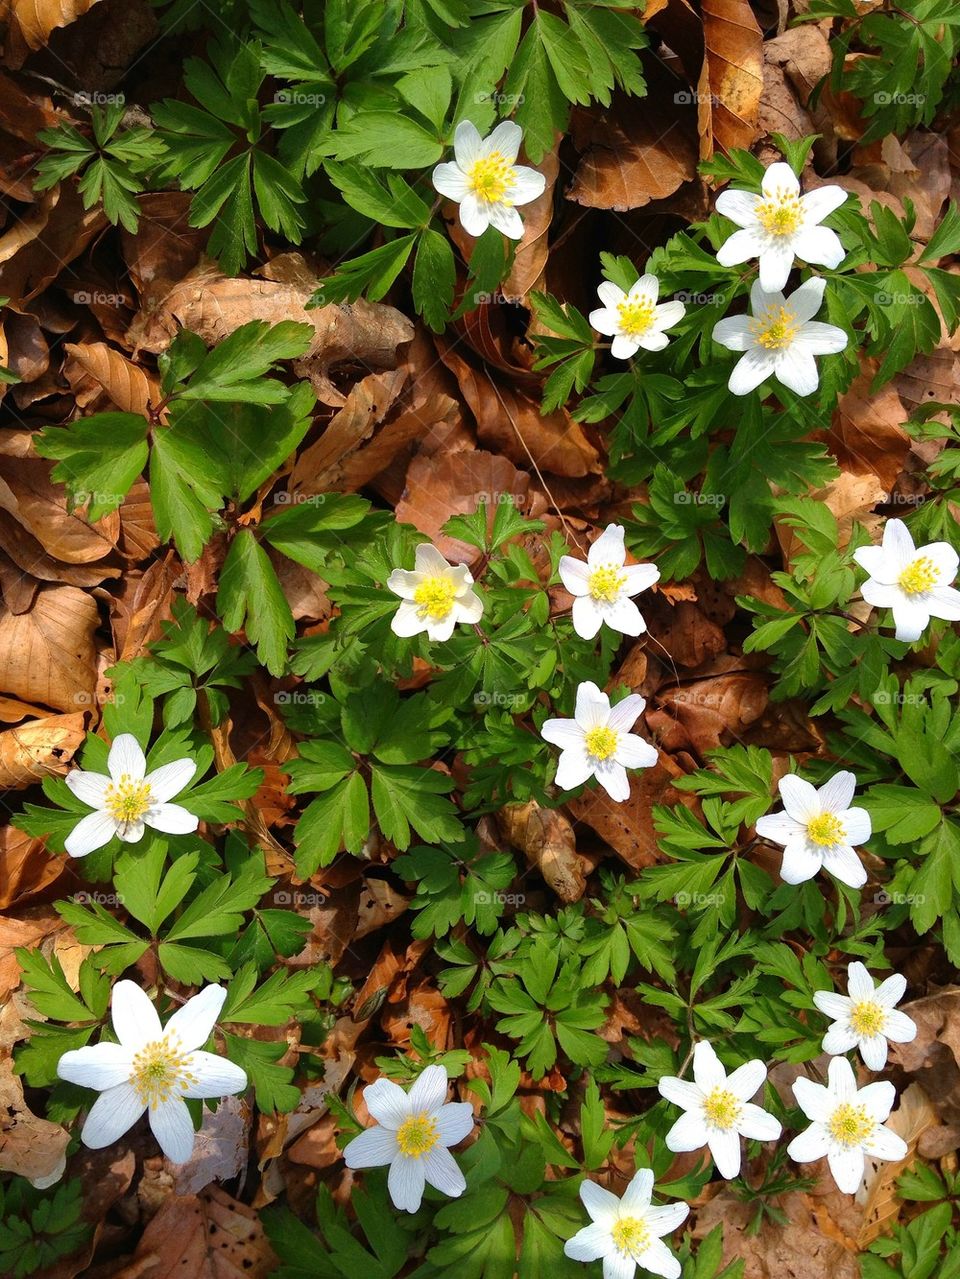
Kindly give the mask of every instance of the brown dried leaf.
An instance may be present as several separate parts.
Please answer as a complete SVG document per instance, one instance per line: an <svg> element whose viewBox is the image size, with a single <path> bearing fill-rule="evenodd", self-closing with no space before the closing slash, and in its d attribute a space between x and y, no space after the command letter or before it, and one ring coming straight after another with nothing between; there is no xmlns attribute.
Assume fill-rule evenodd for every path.
<svg viewBox="0 0 960 1279"><path fill-rule="evenodd" d="M0 733L0 789L23 789L36 783L46 776L63 776L74 754L83 743L85 736L85 716L82 711L73 714L55 715L32 721Z"/></svg>
<svg viewBox="0 0 960 1279"><path fill-rule="evenodd" d="M70 586L41 588L31 609L24 614L0 613L0 687L24 700L67 711L90 704L96 685L96 657L93 635L100 621L96 601L86 592Z"/></svg>
<svg viewBox="0 0 960 1279"><path fill-rule="evenodd" d="M864 360L864 369L838 400L837 411L827 441L842 469L858 474L876 476L888 494L892 491L903 466L910 448L910 439L900 425L909 418L902 402L893 386L889 385L874 394L870 390L870 383L876 371L875 362Z"/></svg>
<svg viewBox="0 0 960 1279"><path fill-rule="evenodd" d="M705 47L703 66L698 84L698 118L701 160L711 157L716 146L725 152L735 148L749 148L759 135L758 115L763 85L763 36L748 0L701 0Z"/></svg>
<svg viewBox="0 0 960 1279"><path fill-rule="evenodd" d="M600 786L590 789L578 798L567 801L566 807L574 818L587 824L634 870L640 870L659 861L658 845L652 817L652 807L657 804L692 804L691 797L673 786L673 780L684 774L669 755L661 752L658 764L631 776L631 792L628 800L620 804L612 800Z"/></svg>
<svg viewBox="0 0 960 1279"><path fill-rule="evenodd" d="M13 1073L13 1063L10 1054L5 1051L0 1057L0 1171L14 1173L32 1180L49 1177L63 1164L70 1135L65 1128L33 1114L24 1101L22 1081Z"/></svg>
<svg viewBox="0 0 960 1279"><path fill-rule="evenodd" d="M505 297L523 303L531 291L542 287L548 254L548 234L554 211L554 189L559 174L558 139L554 148L545 154L540 163L532 167L544 175L546 184L543 194L524 208L523 223L523 235L517 247L512 269L500 289Z"/></svg>
<svg viewBox="0 0 960 1279"><path fill-rule="evenodd" d="M31 837L11 826L0 828L0 909L4 909L41 889L55 880L65 868L64 858L54 856L47 852L43 840Z"/></svg>
<svg viewBox="0 0 960 1279"><path fill-rule="evenodd" d="M66 344L67 359L64 366L64 373L76 395L85 379L91 379L109 398L114 405L122 411L147 417L151 400L155 403L160 401L159 385L155 378L107 344L101 343Z"/></svg>
<svg viewBox="0 0 960 1279"><path fill-rule="evenodd" d="M55 29L67 26L92 8L99 0L0 0L0 22L7 28L4 52L4 64L15 69L22 66L29 53L44 48Z"/></svg>
<svg viewBox="0 0 960 1279"><path fill-rule="evenodd" d="M539 870L544 879L563 902L574 902L582 897L586 887L586 867L576 850L576 837L570 821L560 809L544 809L535 801L507 805L497 813L497 823L503 836L516 848L523 852L530 866Z"/></svg>
<svg viewBox="0 0 960 1279"><path fill-rule="evenodd" d="M898 1106L886 1122L886 1126L903 1138L908 1148L906 1157L901 1161L880 1161L868 1160L865 1182L857 1197L863 1204L863 1221L857 1241L859 1249L864 1249L893 1223L899 1215L902 1202L896 1188L896 1180L915 1161L918 1145L923 1133L937 1124L937 1112L920 1086L914 1081L900 1094Z"/></svg>
<svg viewBox="0 0 960 1279"><path fill-rule="evenodd" d="M673 100L662 104L657 93L646 98L617 100L616 113L599 108L575 110L572 120L572 138L581 158L567 198L585 206L622 211L633 209L670 196L685 182L696 177L697 149L693 135L693 119L679 112Z"/></svg>

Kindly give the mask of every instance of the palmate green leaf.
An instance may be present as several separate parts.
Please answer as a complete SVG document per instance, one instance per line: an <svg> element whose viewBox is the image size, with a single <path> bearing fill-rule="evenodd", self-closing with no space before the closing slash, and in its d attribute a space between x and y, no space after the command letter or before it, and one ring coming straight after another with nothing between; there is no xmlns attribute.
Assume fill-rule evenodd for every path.
<svg viewBox="0 0 960 1279"><path fill-rule="evenodd" d="M235 633L245 626L248 639L256 645L259 659L273 675L280 675L286 669L288 644L295 634L295 625L291 610L269 558L250 529L242 529L235 536L222 569L217 597L217 609L227 629Z"/></svg>
<svg viewBox="0 0 960 1279"><path fill-rule="evenodd" d="M244 913L255 906L275 881L265 875L255 859L245 862L237 876L219 875L194 898L165 932L165 940L183 942L193 939L229 935L236 932L242 923Z"/></svg>
<svg viewBox="0 0 960 1279"><path fill-rule="evenodd" d="M275 1026L283 1025L293 1018L302 1016L312 1008L310 993L317 980L317 974L311 968L294 973L280 968L257 986L257 969L252 963L242 967L230 983L221 1018L225 1022Z"/></svg>
<svg viewBox="0 0 960 1279"><path fill-rule="evenodd" d="M171 428L156 435L150 457L149 475L151 499L159 537L164 541L174 539L184 560L192 562L198 559L214 528L214 514L221 504L224 480L215 469L209 456L189 437Z"/></svg>
<svg viewBox="0 0 960 1279"><path fill-rule="evenodd" d="M179 795L177 801L205 822L224 824L237 821L241 815L238 809L239 802L252 797L263 782L264 774L262 769L249 767L242 763L236 763Z"/></svg>
<svg viewBox="0 0 960 1279"><path fill-rule="evenodd" d="M359 853L370 832L369 803L366 785L362 776L354 771L310 803L299 820L295 832L297 873L306 878L318 868L331 863L342 846L350 853Z"/></svg>
<svg viewBox="0 0 960 1279"><path fill-rule="evenodd" d="M295 1073L290 1067L278 1065L278 1060L288 1052L286 1040L276 1043L258 1041L224 1032L224 1038L229 1059L245 1070L254 1087L257 1106L266 1113L288 1113L296 1108L301 1099L300 1089L292 1082Z"/></svg>
<svg viewBox="0 0 960 1279"><path fill-rule="evenodd" d="M135 414L110 412L89 416L64 427L48 427L35 438L35 450L42 457L58 460L51 473L54 480L65 485L75 506L86 506L90 522L97 521L119 507L130 488L146 466L149 451L147 442L148 422Z"/></svg>
<svg viewBox="0 0 960 1279"><path fill-rule="evenodd" d="M109 998L110 983L108 979L97 974L88 960L83 961L80 993L75 993L68 982L58 958L54 955L47 959L38 951L16 949L15 954L23 974L23 983L29 994L30 1003L43 1016L57 1021L68 1022L99 1021L105 1014Z"/></svg>
<svg viewBox="0 0 960 1279"><path fill-rule="evenodd" d="M375 814L383 835L403 851L409 846L412 829L429 843L458 842L465 836L455 805L445 797L454 787L453 779L434 770L411 766L374 765L371 769L371 795Z"/></svg>
<svg viewBox="0 0 960 1279"><path fill-rule="evenodd" d="M444 149L443 141L436 133L409 117L394 112L373 110L358 112L332 134L328 143L334 159L341 161L360 160L373 167L402 170L428 168L440 160Z"/></svg>
<svg viewBox="0 0 960 1279"><path fill-rule="evenodd" d="M453 303L456 281L456 266L451 245L448 238L429 228L422 232L419 238L414 263L412 286L414 305L417 312L434 332L442 332L448 322L450 309Z"/></svg>
<svg viewBox="0 0 960 1279"><path fill-rule="evenodd" d="M310 309L344 301L354 301L363 293L372 300L378 300L385 295L407 262L417 237L412 234L396 239L340 264L337 272L325 278L308 303Z"/></svg>
<svg viewBox="0 0 960 1279"><path fill-rule="evenodd" d="M268 321L253 320L239 327L210 350L190 377L186 388L178 392L178 398L185 400L236 401L271 405L285 403L291 393L283 384L266 376L275 370L281 361L297 359L307 352L315 336L313 326L286 320L272 326Z"/></svg>
<svg viewBox="0 0 960 1279"><path fill-rule="evenodd" d="M379 174L362 165L330 162L326 166L327 174L350 206L376 223L400 229L407 229L426 225L430 218L430 208L402 177L393 173Z"/></svg>

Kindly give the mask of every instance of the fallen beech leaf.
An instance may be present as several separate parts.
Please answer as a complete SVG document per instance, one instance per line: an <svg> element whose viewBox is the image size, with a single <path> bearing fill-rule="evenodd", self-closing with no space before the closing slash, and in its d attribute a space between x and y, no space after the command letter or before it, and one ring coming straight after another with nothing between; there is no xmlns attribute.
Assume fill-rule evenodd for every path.
<svg viewBox="0 0 960 1279"><path fill-rule="evenodd" d="M20 616L0 611L0 687L22 699L63 710L74 710L77 705L90 705L96 682L96 663L93 635L100 621L96 601L89 594L70 586L41 588L31 609Z"/></svg>
<svg viewBox="0 0 960 1279"><path fill-rule="evenodd" d="M683 803L692 807L693 801L690 795L675 789L672 780L684 774L669 755L661 752L659 762L652 767L630 774L631 791L629 799L621 803L612 800L600 786L587 790L579 798L568 800L565 806L574 818L587 824L635 871L656 864L660 859L651 808L657 804L669 805Z"/></svg>
<svg viewBox="0 0 960 1279"><path fill-rule="evenodd" d="M0 733L0 789L23 789L36 783L46 776L63 776L73 756L85 739L85 714L81 711L73 714L53 715L12 728Z"/></svg>
<svg viewBox="0 0 960 1279"><path fill-rule="evenodd" d="M201 1127L196 1136L192 1153L186 1163L174 1166L174 1182L177 1195L195 1194L215 1181L227 1181L239 1175L246 1166L248 1155L248 1140L250 1121L250 1108L240 1097L230 1096L219 1100L215 1111L204 1109Z"/></svg>
<svg viewBox="0 0 960 1279"><path fill-rule="evenodd" d="M888 491L874 473L856 474L843 470L838 477L823 488L809 493L810 498L824 503L836 518L838 525L839 548L843 549L849 542L854 521L865 527L873 540L878 542L882 522L881 518L873 513L873 508L887 499ZM784 565L789 569L793 557L802 547L794 531L777 519L775 529L783 553Z"/></svg>
<svg viewBox="0 0 960 1279"><path fill-rule="evenodd" d="M114 1279L218 1279L266 1279L278 1265L255 1211L215 1186L198 1195L170 1196L148 1224L132 1261L114 1272Z"/></svg>
<svg viewBox="0 0 960 1279"><path fill-rule="evenodd" d="M554 148L545 154L540 163L532 167L544 175L546 183L543 193L524 208L523 235L517 247L512 268L500 288L504 297L523 303L530 292L542 286L548 255L548 234L554 212L554 190L559 172L559 136Z"/></svg>
<svg viewBox="0 0 960 1279"><path fill-rule="evenodd" d="M917 1037L908 1044L891 1045L891 1060L914 1077L928 1097L935 1098L941 1122L949 1124L960 1124L960 987L950 987L902 1006L902 1010L916 1022L918 1029Z"/></svg>
<svg viewBox="0 0 960 1279"><path fill-rule="evenodd" d="M100 206L85 210L75 185L71 183L52 189L22 223L18 223L0 238L0 295L11 298L11 304L19 307L37 297L80 255L90 242L108 223ZM25 228L25 223L29 224L29 234Z"/></svg>
<svg viewBox="0 0 960 1279"><path fill-rule="evenodd" d="M682 731L666 741L653 714L648 714L648 724L668 750L691 749L700 754L738 741L748 726L760 718L768 704L767 681L761 674L739 671L685 684L678 689L668 687L659 697L660 704Z"/></svg>
<svg viewBox="0 0 960 1279"><path fill-rule="evenodd" d="M405 1048L410 1044L412 1029L418 1025L424 1032L429 1042L441 1050L450 1045L453 1011L450 1004L428 977L424 978L408 990L400 1001L388 1000L381 1013L380 1024L389 1041L398 1048Z"/></svg>
<svg viewBox="0 0 960 1279"><path fill-rule="evenodd" d="M114 514L93 525L77 512L67 513L65 488L50 479L52 464L40 458L12 454L0 456L0 506L21 523L54 559L70 564L88 564L101 560L114 550L115 533L119 528L119 519Z"/></svg>
<svg viewBox="0 0 960 1279"><path fill-rule="evenodd" d="M909 1150L903 1161L880 1161L868 1160L865 1181L856 1198L863 1204L864 1219L857 1241L858 1249L864 1249L891 1225L899 1215L902 1202L896 1188L896 1180L915 1160L919 1142L923 1133L937 1124L937 1113L923 1089L914 1081L900 1094L897 1108L885 1122L886 1126L903 1138Z"/></svg>
<svg viewBox="0 0 960 1279"><path fill-rule="evenodd" d="M0 865L2 872L0 879L0 909L4 909L55 881L65 868L65 859L48 853L42 840L31 837L11 826L0 828Z"/></svg>
<svg viewBox="0 0 960 1279"><path fill-rule="evenodd" d="M864 361L864 370L839 398L836 414L827 441L842 469L863 475L876 475L888 494L893 490L910 448L910 439L900 425L907 420L908 414L894 387L889 385L872 394L869 387L876 370L874 361Z"/></svg>
<svg viewBox="0 0 960 1279"><path fill-rule="evenodd" d="M502 834L514 847L523 852L529 865L539 871L546 882L563 902L577 901L582 897L586 886L586 872L584 860L577 854L575 832L570 822L561 809L544 809L534 801L506 805L496 815L497 824Z"/></svg>
<svg viewBox="0 0 960 1279"><path fill-rule="evenodd" d="M33 1114L24 1101L22 1081L13 1073L13 1063L10 1054L5 1051L0 1057L0 1171L14 1173L32 1180L50 1176L62 1162L70 1135L65 1128Z"/></svg>
<svg viewBox="0 0 960 1279"><path fill-rule="evenodd" d="M99 0L0 0L0 22L7 28L4 60L6 65L15 69L22 65L30 51L35 51L44 47L55 29L65 27L90 10Z"/></svg>
<svg viewBox="0 0 960 1279"><path fill-rule="evenodd" d="M91 379L120 411L147 416L150 403L158 403L161 398L158 381L106 343L78 344L65 345L67 357L64 367L64 373L76 395L85 378Z"/></svg>
<svg viewBox="0 0 960 1279"><path fill-rule="evenodd" d="M710 158L717 146L725 152L735 148L749 148L759 135L758 116L763 84L763 36L748 0L701 0L705 47L703 67L698 84L698 118L701 160Z"/></svg>

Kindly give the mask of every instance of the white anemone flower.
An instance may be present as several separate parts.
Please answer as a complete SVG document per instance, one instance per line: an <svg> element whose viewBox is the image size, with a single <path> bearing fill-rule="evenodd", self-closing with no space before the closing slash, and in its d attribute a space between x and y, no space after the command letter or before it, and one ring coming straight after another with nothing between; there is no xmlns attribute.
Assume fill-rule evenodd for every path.
<svg viewBox="0 0 960 1279"><path fill-rule="evenodd" d="M873 1071L883 1070L887 1060L888 1041L896 1043L912 1042L917 1036L917 1025L910 1017L896 1009L906 990L906 978L900 974L893 974L876 986L871 975L862 963L855 961L848 965L848 994L844 996L834 992L816 991L813 996L816 1007L834 1021L823 1038L822 1049L832 1055L843 1054L857 1047L866 1066Z"/></svg>
<svg viewBox="0 0 960 1279"><path fill-rule="evenodd" d="M458 623L477 623L483 612L482 600L472 589L474 581L466 564L451 565L431 543L422 543L416 549L414 570L394 569L387 582L388 588L403 599L391 622L391 629L402 638L426 632L431 641L444 641L449 639Z"/></svg>
<svg viewBox="0 0 960 1279"><path fill-rule="evenodd" d="M629 731L645 707L645 698L633 693L611 708L609 696L588 680L580 684L577 691L574 719L552 718L544 722L540 733L546 741L562 749L556 772L556 784L564 790L571 790L595 776L613 800L621 802L629 798L630 785L626 769L651 767L657 763L659 756L656 748L641 737Z"/></svg>
<svg viewBox="0 0 960 1279"><path fill-rule="evenodd" d="M186 758L169 763L147 774L144 753L133 734L122 733L112 742L107 763L109 776L77 769L67 774L65 782L76 797L95 810L80 820L65 841L65 849L72 857L83 857L108 843L114 835L129 843L141 841L146 826L167 834L189 834L197 829L200 819L185 808L168 802L190 782L196 770L196 762Z"/></svg>
<svg viewBox="0 0 960 1279"><path fill-rule="evenodd" d="M899 1161L906 1157L908 1147L902 1138L884 1125L896 1099L895 1086L888 1081L871 1083L858 1090L853 1069L846 1057L835 1057L829 1062L827 1087L801 1076L793 1083L793 1091L798 1104L812 1122L808 1128L792 1140L787 1149L788 1155L798 1163L813 1162L825 1156L837 1186L843 1193L856 1194L864 1178L866 1156L876 1159Z"/></svg>
<svg viewBox="0 0 960 1279"><path fill-rule="evenodd" d="M573 1260L587 1262L603 1259L603 1279L632 1279L637 1265L664 1279L680 1279L681 1265L661 1239L678 1228L689 1214L689 1205L681 1203L658 1206L651 1203L655 1175L648 1169L641 1169L635 1174L621 1198L590 1180L584 1180L580 1187L580 1196L592 1223L578 1231L564 1246L564 1254Z"/></svg>
<svg viewBox="0 0 960 1279"><path fill-rule="evenodd" d="M469 1103L446 1103L448 1081L445 1068L439 1064L425 1068L407 1093L393 1081L381 1078L363 1090L366 1107L377 1123L350 1141L343 1152L346 1165L352 1170L389 1165L388 1188L393 1204L401 1211L415 1212L419 1209L426 1184L455 1199L465 1190L465 1179L448 1148L462 1141L474 1128L473 1110Z"/></svg>
<svg viewBox="0 0 960 1279"><path fill-rule="evenodd" d="M482 139L476 127L468 120L457 125L454 137L454 161L436 165L432 177L434 188L442 195L459 203L459 221L469 235L479 237L491 225L511 239L522 239L523 223L516 207L530 203L544 192L546 184L545 176L533 168L515 164L522 140L522 129L511 121L503 121L486 139Z"/></svg>
<svg viewBox="0 0 960 1279"><path fill-rule="evenodd" d="M659 281L654 274L644 274L626 292L611 281L603 281L596 290L603 307L592 311L589 316L590 325L603 335L612 337L611 354L618 359L629 359L640 348L650 351L660 351L669 344L664 330L677 324L684 317L686 307L682 301L674 300L658 305Z"/></svg>
<svg viewBox="0 0 960 1279"><path fill-rule="evenodd" d="M59 1078L101 1092L84 1122L80 1138L89 1148L98 1149L111 1145L148 1110L150 1126L164 1154L175 1164L187 1161L195 1143L193 1121L183 1098L216 1098L235 1094L247 1088L247 1076L243 1069L223 1057L200 1049L209 1039L228 992L219 985L209 986L188 1000L162 1027L153 1003L133 981L121 980L113 988L111 1013L113 1028L119 1043L104 1042L62 1054L56 1070Z"/></svg>
<svg viewBox="0 0 960 1279"><path fill-rule="evenodd" d="M872 832L870 816L864 809L850 806L857 784L855 774L842 770L819 788L793 774L786 775L779 781L779 792L784 804L783 811L762 817L755 823L758 836L784 847L781 876L786 883L796 884L809 880L822 868L847 885L858 889L866 883L867 873L854 848L868 840Z"/></svg>
<svg viewBox="0 0 960 1279"><path fill-rule="evenodd" d="M784 288L795 259L834 268L844 259L845 251L837 234L819 223L846 201L848 193L839 186L827 185L801 195L799 181L788 163L776 162L765 171L760 196L741 190L726 190L717 197L716 210L741 227L723 243L717 254L718 263L725 266L737 265L753 258L759 260L759 281L764 291L773 292Z"/></svg>
<svg viewBox="0 0 960 1279"><path fill-rule="evenodd" d="M798 287L787 300L781 292L765 292L758 281L753 284L750 295L751 315L725 317L713 329L713 339L724 347L744 354L734 367L728 382L729 391L738 397L748 394L771 376L800 396L813 394L820 382L814 356L837 353L845 349L848 341L846 334L840 327L812 320L822 305L825 283L822 278L811 278Z"/></svg>
<svg viewBox="0 0 960 1279"><path fill-rule="evenodd" d="M586 562L564 555L559 562L559 574L567 591L574 596L572 619L577 636L593 640L604 622L613 630L636 637L646 631L646 624L632 597L649 588L660 579L659 570L652 564L625 565L626 554L623 527L611 523L589 549Z"/></svg>
<svg viewBox="0 0 960 1279"><path fill-rule="evenodd" d="M709 1041L699 1041L695 1047L693 1057L693 1083L677 1077L662 1077L657 1085L661 1095L686 1111L667 1133L666 1144L672 1152L686 1152L708 1146L720 1175L728 1180L739 1175L741 1164L740 1136L761 1141L774 1141L781 1135L782 1126L776 1118L750 1100L764 1084L768 1070L760 1059L749 1060L728 1076Z"/></svg>
<svg viewBox="0 0 960 1279"><path fill-rule="evenodd" d="M947 542L938 542L916 547L909 531L903 521L893 518L885 523L882 545L860 547L854 554L854 560L870 575L861 588L862 598L875 607L892 609L896 629L895 639L914 643L919 638L933 617L953 621L960 620L960 591L951 586L958 571L958 554Z"/></svg>

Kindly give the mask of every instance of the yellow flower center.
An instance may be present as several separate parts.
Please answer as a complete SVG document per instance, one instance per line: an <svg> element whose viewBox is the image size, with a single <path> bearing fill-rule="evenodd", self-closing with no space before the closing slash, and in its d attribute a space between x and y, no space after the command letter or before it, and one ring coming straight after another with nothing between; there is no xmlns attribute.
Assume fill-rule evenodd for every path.
<svg viewBox="0 0 960 1279"><path fill-rule="evenodd" d="M606 760L615 753L618 741L618 735L616 731L606 726L596 726L585 733L585 747L591 756L600 761Z"/></svg>
<svg viewBox="0 0 960 1279"><path fill-rule="evenodd" d="M824 812L810 820L807 827L807 833L811 842L820 847L831 847L842 842L845 837L845 828L839 818L833 812Z"/></svg>
<svg viewBox="0 0 960 1279"><path fill-rule="evenodd" d="M939 575L935 566L929 557L922 556L915 559L903 570L898 580L901 590L910 595L921 594L933 588L937 583Z"/></svg>
<svg viewBox="0 0 960 1279"><path fill-rule="evenodd" d="M843 1103L836 1108L828 1123L829 1133L841 1144L851 1148L862 1144L874 1130L875 1124L863 1106L855 1106L849 1103Z"/></svg>
<svg viewBox="0 0 960 1279"><path fill-rule="evenodd" d="M634 1256L644 1250L651 1241L651 1235L649 1229L644 1220L633 1217L620 1217L611 1228L611 1234L614 1244L621 1253Z"/></svg>
<svg viewBox="0 0 960 1279"><path fill-rule="evenodd" d="M479 199L491 203L510 203L503 198L512 184L514 173L513 167L498 150L493 152L474 161L467 171L467 180L471 190Z"/></svg>
<svg viewBox="0 0 960 1279"><path fill-rule="evenodd" d="M620 324L623 335L635 338L639 337L646 333L653 321L655 313L656 305L649 297L642 296L633 298L627 297L616 306L620 319Z"/></svg>
<svg viewBox="0 0 960 1279"><path fill-rule="evenodd" d="M718 1086L709 1093L703 1103L704 1115L709 1123L720 1130L727 1131L734 1127L740 1115L742 1108L742 1102L730 1091Z"/></svg>
<svg viewBox="0 0 960 1279"><path fill-rule="evenodd" d="M116 822L124 824L137 821L150 807L152 801L150 785L144 780L134 780L127 774L122 774L119 780L111 782L105 793L105 809Z"/></svg>
<svg viewBox="0 0 960 1279"><path fill-rule="evenodd" d="M781 237L792 235L798 231L802 223L803 217L800 199L795 195L779 190L775 194L760 202L756 208L756 215L763 229L772 236Z"/></svg>
<svg viewBox="0 0 960 1279"><path fill-rule="evenodd" d="M427 577L414 591L414 601L418 606L420 614L434 621L442 621L448 616L453 606L457 592L457 586L453 579L445 575Z"/></svg>
<svg viewBox="0 0 960 1279"><path fill-rule="evenodd" d="M178 1038L174 1035L146 1044L133 1058L130 1082L136 1091L141 1103L153 1109L173 1095L180 1095L185 1085L197 1083L197 1079L187 1068L189 1054L181 1052Z"/></svg>
<svg viewBox="0 0 960 1279"><path fill-rule="evenodd" d="M397 1141L400 1151L406 1156L418 1158L432 1150L439 1143L439 1133L436 1123L428 1113L423 1113L406 1118L397 1129Z"/></svg>
<svg viewBox="0 0 960 1279"><path fill-rule="evenodd" d="M605 564L593 570L590 574L588 580L589 592L594 601L611 603L617 598L628 576L613 564Z"/></svg>
<svg viewBox="0 0 960 1279"><path fill-rule="evenodd" d="M882 1031L886 1021L886 1013L884 1007L873 1001L862 1001L854 1004L850 1014L851 1025L858 1035L867 1036L873 1036L878 1034Z"/></svg>
<svg viewBox="0 0 960 1279"><path fill-rule="evenodd" d="M794 314L787 306L769 307L763 314L750 319L750 329L757 344L768 350L781 350L791 345L795 338L799 328Z"/></svg>

